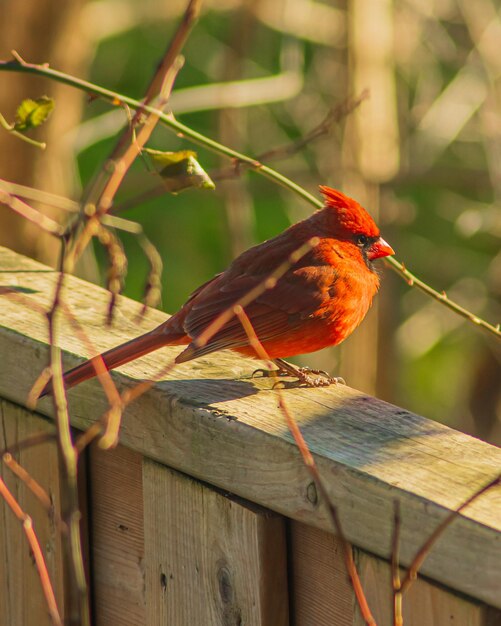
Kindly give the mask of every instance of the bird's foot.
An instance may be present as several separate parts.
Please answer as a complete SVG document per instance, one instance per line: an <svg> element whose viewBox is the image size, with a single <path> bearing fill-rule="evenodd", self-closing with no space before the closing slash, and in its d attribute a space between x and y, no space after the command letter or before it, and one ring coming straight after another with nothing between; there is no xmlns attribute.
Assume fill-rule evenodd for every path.
<svg viewBox="0 0 501 626"><path fill-rule="evenodd" d="M297 368L297 373L295 374L301 383L307 386L317 387L326 386L333 384L339 384L346 385L345 380L341 377L333 377L324 370L314 369L307 367Z"/></svg>
<svg viewBox="0 0 501 626"><path fill-rule="evenodd" d="M300 385L311 387L317 387L328 386L332 384L346 384L343 378L339 377L333 377L324 370L313 369L308 367L297 367L281 359L275 359L274 362L278 368L277 370L262 369L258 369L253 372L252 376L260 374L264 377L277 377L288 376L297 378ZM281 384L281 381L274 384Z"/></svg>
<svg viewBox="0 0 501 626"><path fill-rule="evenodd" d="M254 370L250 378L258 377L257 376L265 378L276 377L290 376L291 374L285 370L280 368L278 369L271 369L259 368Z"/></svg>

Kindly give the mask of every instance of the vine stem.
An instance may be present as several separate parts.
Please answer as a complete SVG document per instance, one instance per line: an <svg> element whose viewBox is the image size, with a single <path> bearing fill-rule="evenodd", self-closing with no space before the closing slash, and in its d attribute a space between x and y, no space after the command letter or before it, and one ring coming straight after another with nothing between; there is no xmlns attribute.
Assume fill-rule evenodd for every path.
<svg viewBox="0 0 501 626"><path fill-rule="evenodd" d="M0 61L0 71L24 72L47 77L81 90L93 96L102 98L117 106L126 105L134 110L140 110L158 116L159 122L172 129L180 136L187 138L193 142L215 153L223 155L234 160L235 164L244 163L251 169L280 185L292 191L318 209L323 207L322 202L306 190L275 170L265 165L258 160L238 152L203 135L176 120L172 114L166 113L148 104L89 82L50 68L47 64L34 64L24 61L17 53L13 52L14 59L10 61ZM501 326L491 324L477 316L449 298L444 292L437 291L411 273L404 265L393 258L389 257L384 260L387 265L401 276L410 285L418 288L475 325L480 326L501 340Z"/></svg>
<svg viewBox="0 0 501 626"><path fill-rule="evenodd" d="M429 295L459 315L476 325L481 327L490 332L501 339L501 329L500 324L493 325L463 307L448 297L445 291L439 292L432 288L426 283L418 278L407 269L404 264L391 257L387 257L384 262L405 280L409 286L417 288Z"/></svg>
<svg viewBox="0 0 501 626"><path fill-rule="evenodd" d="M258 171L264 176L293 191L317 208L322 208L322 202L291 180L253 158L238 152L203 135L186 126L177 120L173 116L152 106L135 99L50 68L48 64L34 64L26 62L15 53L16 58L10 61L0 61L0 71L24 72L44 76L86 92L91 95L103 98L116 106L126 105L134 110L140 110L158 116L159 121L176 132L180 136L188 138L195 143L204 147L213 152L224 155L238 162L244 163L252 169Z"/></svg>

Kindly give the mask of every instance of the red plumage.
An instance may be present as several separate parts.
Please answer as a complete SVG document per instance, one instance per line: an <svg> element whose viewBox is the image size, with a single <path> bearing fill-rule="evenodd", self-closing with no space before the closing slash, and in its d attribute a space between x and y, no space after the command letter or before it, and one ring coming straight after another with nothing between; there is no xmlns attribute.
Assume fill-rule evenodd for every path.
<svg viewBox="0 0 501 626"><path fill-rule="evenodd" d="M325 199L325 207L304 220L293 225L277 236L248 250L235 259L227 269L197 289L178 312L154 330L106 352L102 356L108 369L112 369L166 345L188 345L175 360L179 363L222 349L231 349L246 355L256 355L238 318L234 317L202 347L196 347L191 343L219 314L260 283L294 251L313 237L320 239L318 245L305 255L278 280L275 287L264 292L245 308L260 341L271 358L276 359L307 353L338 344L350 334L364 318L379 287L379 278L372 265L375 259L393 254L391 247L383 240L373 219L359 203L336 190L322 186L321 191ZM68 388L96 375L92 361L88 361L65 373L65 383Z"/></svg>

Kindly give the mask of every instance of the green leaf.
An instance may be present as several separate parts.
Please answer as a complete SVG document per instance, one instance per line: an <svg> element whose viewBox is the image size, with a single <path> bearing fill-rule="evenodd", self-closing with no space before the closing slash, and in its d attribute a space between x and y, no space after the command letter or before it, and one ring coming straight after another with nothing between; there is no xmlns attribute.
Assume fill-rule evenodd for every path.
<svg viewBox="0 0 501 626"><path fill-rule="evenodd" d="M19 106L16 113L16 121L14 125L14 130L20 132L24 132L32 128L38 127L47 120L55 105L55 103L53 99L46 96L43 96L35 100L31 99L24 99Z"/></svg>
<svg viewBox="0 0 501 626"><path fill-rule="evenodd" d="M15 285L16 286L10 285L0 285L0 295L12 293L17 293L30 294L39 293L39 291L28 287L24 287Z"/></svg>
<svg viewBox="0 0 501 626"><path fill-rule="evenodd" d="M161 177L164 184L170 193L177 193L183 190L191 187L215 190L215 185L209 176L201 166L197 160L197 155L194 151L187 150L176 152L165 152L146 148L144 151L148 154Z"/></svg>

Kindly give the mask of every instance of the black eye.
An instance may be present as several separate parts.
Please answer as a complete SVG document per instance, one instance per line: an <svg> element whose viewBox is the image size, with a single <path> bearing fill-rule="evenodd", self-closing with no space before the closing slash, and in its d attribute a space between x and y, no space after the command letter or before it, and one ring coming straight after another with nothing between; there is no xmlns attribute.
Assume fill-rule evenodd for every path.
<svg viewBox="0 0 501 626"><path fill-rule="evenodd" d="M362 247L366 245L369 241L369 237L368 237L365 235L358 235L356 239L357 246L358 245Z"/></svg>

